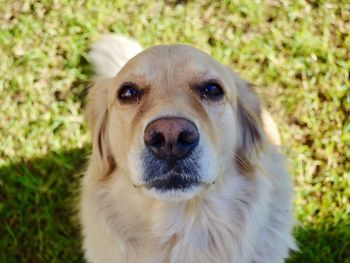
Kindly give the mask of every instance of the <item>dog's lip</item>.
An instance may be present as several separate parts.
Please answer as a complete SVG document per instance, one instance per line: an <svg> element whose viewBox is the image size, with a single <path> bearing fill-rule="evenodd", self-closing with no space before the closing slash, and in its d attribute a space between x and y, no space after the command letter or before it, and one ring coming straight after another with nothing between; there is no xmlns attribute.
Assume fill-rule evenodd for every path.
<svg viewBox="0 0 350 263"><path fill-rule="evenodd" d="M171 175L173 176L168 176L165 178L160 178L154 179L146 183L145 185L148 189L152 188L163 191L172 190L181 190L187 189L200 184L201 182L196 178L190 178L184 177L180 175Z"/></svg>
<svg viewBox="0 0 350 263"><path fill-rule="evenodd" d="M154 189L158 191L178 190L182 190L189 189L192 187L197 186L203 183L200 181L200 177L195 176L180 172L175 169L171 169L164 173L160 174L157 176L144 181L144 182L143 186L147 189Z"/></svg>
<svg viewBox="0 0 350 263"><path fill-rule="evenodd" d="M173 187L164 187L167 185L166 182L168 179L157 179L151 181L137 184L133 183L134 188L144 188L148 190L149 190L153 189L157 191L164 192L174 190L172 191L183 190L188 190L194 187L202 186L206 188L216 184L216 181L206 182L198 180L187 180L187 183L185 187L177 187L179 188Z"/></svg>

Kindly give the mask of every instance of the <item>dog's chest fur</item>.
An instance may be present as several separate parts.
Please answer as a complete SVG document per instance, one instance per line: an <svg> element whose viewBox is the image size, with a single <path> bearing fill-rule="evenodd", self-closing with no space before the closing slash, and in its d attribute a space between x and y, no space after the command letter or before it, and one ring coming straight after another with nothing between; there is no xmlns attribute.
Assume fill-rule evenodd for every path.
<svg viewBox="0 0 350 263"><path fill-rule="evenodd" d="M99 202L100 211L106 224L107 230L115 241L115 247L121 262L189 262L249 262L255 248L256 236L261 226L266 223L267 200L268 196L264 196L258 187L253 195L247 193L252 193L248 188L257 186L252 182L245 184L245 178L227 183L219 194L214 192L205 198L182 203L167 203L147 208L147 203L134 206L123 206L122 202L116 205L112 196L101 195ZM141 214L147 212L147 217ZM145 218L152 218L146 222ZM260 181L257 185L263 185Z"/></svg>
<svg viewBox="0 0 350 263"><path fill-rule="evenodd" d="M230 262L237 257L243 262L245 257L241 249L242 243L246 243L239 235L239 233L245 235L244 225L239 222L244 222L244 211L236 211L236 215L229 218L220 217L220 211L214 211L217 209L211 209L205 204L197 204L197 207L187 207L184 205L179 205L171 209L167 209L156 216L155 220L145 230L140 226L134 226L139 229L135 237L120 241L124 251L123 256L123 262ZM190 214L188 210L192 210Z"/></svg>
<svg viewBox="0 0 350 263"><path fill-rule="evenodd" d="M242 240L238 233L243 233L245 227L242 223L244 219L244 209L236 210L235 216L229 212L222 211L223 207L220 207L211 200L207 200L199 203L195 203L184 205L179 205L175 208L164 211L162 216L158 218L154 225L153 233L156 237L156 242L163 247L165 260L161 262L227 262L228 259L233 260L237 257L244 261L245 255L241 254L240 248ZM155 251L156 255L160 251Z"/></svg>

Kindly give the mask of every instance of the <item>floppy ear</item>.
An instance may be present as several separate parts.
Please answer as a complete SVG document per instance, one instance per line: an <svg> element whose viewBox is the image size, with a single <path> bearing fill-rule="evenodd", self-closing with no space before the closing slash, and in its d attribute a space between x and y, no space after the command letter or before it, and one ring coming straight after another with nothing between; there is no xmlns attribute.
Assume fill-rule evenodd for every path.
<svg viewBox="0 0 350 263"><path fill-rule="evenodd" d="M92 138L92 148L93 146L92 159L96 162L100 175L104 177L108 176L116 168L116 164L111 154L109 146L108 137L108 131L107 127L108 123L108 89L109 85L108 80L101 80L92 87L89 92L85 114L89 125L91 130Z"/></svg>
<svg viewBox="0 0 350 263"><path fill-rule="evenodd" d="M255 165L260 153L264 148L264 135L261 117L261 113L262 111L260 101L254 90L253 85L239 77L236 73L233 73L235 82L237 87L237 113L240 131L240 140L238 143L236 150L237 162L237 166L242 173L247 174L251 174L254 172L256 165Z"/></svg>

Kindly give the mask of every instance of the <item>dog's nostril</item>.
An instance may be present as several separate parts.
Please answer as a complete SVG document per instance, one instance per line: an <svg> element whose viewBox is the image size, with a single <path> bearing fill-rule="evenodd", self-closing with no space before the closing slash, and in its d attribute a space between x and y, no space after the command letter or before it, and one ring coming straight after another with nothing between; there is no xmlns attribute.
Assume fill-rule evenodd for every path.
<svg viewBox="0 0 350 263"><path fill-rule="evenodd" d="M159 147L164 145L166 141L164 135L162 133L158 132L157 132L151 137L151 141L150 139L149 144L150 146Z"/></svg>
<svg viewBox="0 0 350 263"><path fill-rule="evenodd" d="M178 139L177 141L182 144L188 144L190 145L194 143L198 140L198 136L193 132L186 130L184 131L183 131L179 134Z"/></svg>

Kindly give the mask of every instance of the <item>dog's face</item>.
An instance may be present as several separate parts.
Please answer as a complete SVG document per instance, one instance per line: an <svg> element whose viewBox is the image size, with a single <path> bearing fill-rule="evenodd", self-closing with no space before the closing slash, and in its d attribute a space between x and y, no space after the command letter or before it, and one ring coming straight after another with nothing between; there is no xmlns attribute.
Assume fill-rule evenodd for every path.
<svg viewBox="0 0 350 263"><path fill-rule="evenodd" d="M102 169L107 177L112 174L116 176L127 176L131 185L159 199L172 200L189 199L204 192L234 169L249 173L252 168L250 160L255 149L261 141L258 100L248 85L229 70L206 54L196 49L186 46L156 46L141 53L128 62L115 78L104 83L101 87L90 95L91 102L87 113L93 115L93 120L94 148L102 160ZM119 173L112 173L115 169Z"/></svg>

